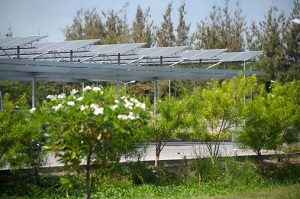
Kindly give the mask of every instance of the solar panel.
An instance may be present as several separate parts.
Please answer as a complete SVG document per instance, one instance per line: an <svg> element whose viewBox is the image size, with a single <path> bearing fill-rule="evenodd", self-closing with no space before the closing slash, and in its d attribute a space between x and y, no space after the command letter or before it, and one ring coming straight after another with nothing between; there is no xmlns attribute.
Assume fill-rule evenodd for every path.
<svg viewBox="0 0 300 199"><path fill-rule="evenodd" d="M5 43L8 43L15 40L19 39L21 37L0 37L0 45L1 47L5 45Z"/></svg>
<svg viewBox="0 0 300 199"><path fill-rule="evenodd" d="M213 49L211 50L199 50L187 51L182 53L181 56L183 59L196 60L206 60L213 59L218 55L225 52L227 50L225 49Z"/></svg>
<svg viewBox="0 0 300 199"><path fill-rule="evenodd" d="M36 41L38 41L48 36L26 36L24 37L20 37L2 38L0 40L0 47L3 49L15 48L19 46L20 47L26 47L27 44L30 44ZM30 47L32 47L31 45Z"/></svg>
<svg viewBox="0 0 300 199"><path fill-rule="evenodd" d="M133 54L132 51L137 49L145 45L145 43L134 43L132 44L119 44L101 45L96 45L91 48L91 54L96 55L116 55L120 53L121 54Z"/></svg>
<svg viewBox="0 0 300 199"><path fill-rule="evenodd" d="M221 61L227 62L229 61L233 62L238 61L247 61L254 58L255 57L263 53L263 51L251 51L247 52L230 52L221 54L218 58Z"/></svg>
<svg viewBox="0 0 300 199"><path fill-rule="evenodd" d="M48 52L51 51L58 51L59 48L62 48L67 46L71 44L73 42L69 41L65 41L63 42L53 42L48 44L50 45L46 45L43 47L38 49L38 51Z"/></svg>
<svg viewBox="0 0 300 199"><path fill-rule="evenodd" d="M175 47L165 47L147 48L142 48L137 51L137 55L136 56L132 56L130 59L134 60L134 59L138 60L137 59L145 58L146 59L150 58L154 61L155 59L159 59L161 56L165 58L168 57L178 57L180 53L188 48L187 46L179 46Z"/></svg>
<svg viewBox="0 0 300 199"><path fill-rule="evenodd" d="M84 48L100 41L100 39L92 39L90 40L85 40L69 41L71 42L67 45L57 49L59 51L68 51L73 50L75 51L80 49L84 49Z"/></svg>

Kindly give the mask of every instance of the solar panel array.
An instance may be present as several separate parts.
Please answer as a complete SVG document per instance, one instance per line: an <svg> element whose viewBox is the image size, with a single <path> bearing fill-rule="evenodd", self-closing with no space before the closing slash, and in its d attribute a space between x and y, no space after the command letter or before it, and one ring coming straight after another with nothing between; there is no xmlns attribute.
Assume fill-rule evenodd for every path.
<svg viewBox="0 0 300 199"><path fill-rule="evenodd" d="M0 37L0 58L11 58L54 61L65 62L89 62L114 64L147 65L168 65L183 62L197 62L201 61L206 62L241 62L250 60L262 54L262 51L238 52L226 52L226 49L191 50L188 50L188 46L163 47L149 48L142 48L146 43L118 44L98 45L94 45L101 40L97 39L65 41L61 42L41 42L39 41L47 36L28 36L26 37Z"/></svg>
<svg viewBox="0 0 300 199"><path fill-rule="evenodd" d="M33 44L31 43L41 40L43 38L48 37L46 36L28 36L24 37L0 37L0 49L8 49L20 47L28 47L25 45L29 44Z"/></svg>

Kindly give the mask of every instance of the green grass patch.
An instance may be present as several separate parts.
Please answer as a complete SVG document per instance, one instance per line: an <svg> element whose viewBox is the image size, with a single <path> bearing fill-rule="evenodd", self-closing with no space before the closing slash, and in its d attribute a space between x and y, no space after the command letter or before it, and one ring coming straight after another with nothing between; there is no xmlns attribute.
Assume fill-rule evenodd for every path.
<svg viewBox="0 0 300 199"><path fill-rule="evenodd" d="M92 178L93 184L91 198L172 198L176 199L183 198L263 198L267 196L273 198L299 198L300 170L300 164L299 157L295 157L296 162L278 162L274 160L253 161L248 159L240 160L234 158L202 159L161 164L159 168L154 168L150 164L142 162L136 163L128 163L113 169L104 171L94 170ZM83 198L84 182L84 176L78 175L68 175L60 173L47 173L35 178L13 180L6 182L1 182L0 187L0 198ZM70 181L69 187L61 188L61 177Z"/></svg>
<svg viewBox="0 0 300 199"><path fill-rule="evenodd" d="M269 198L276 199L299 199L300 197L300 184L295 184L297 185L283 185L279 186L279 185L266 188L257 189L245 191L227 195L218 195L210 197L203 197L203 199L209 198L212 199L254 199L252 198L261 199Z"/></svg>

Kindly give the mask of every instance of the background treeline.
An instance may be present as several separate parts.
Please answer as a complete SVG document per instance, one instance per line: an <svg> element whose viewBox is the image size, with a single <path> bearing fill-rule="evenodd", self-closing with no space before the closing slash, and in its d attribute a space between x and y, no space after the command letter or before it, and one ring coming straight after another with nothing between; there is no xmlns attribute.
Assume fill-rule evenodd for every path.
<svg viewBox="0 0 300 199"><path fill-rule="evenodd" d="M127 7L130 6L127 2L120 11L112 10L98 12L96 8L85 10L78 10L71 23L63 29L66 40L89 39L102 39L98 44L131 43L145 42L147 47L159 47L181 45L189 46L192 49L215 49L226 48L229 52L234 51L260 50L264 51L258 62L246 64L246 70L262 70L267 72L266 76L260 79L260 82L278 81L283 83L292 81L300 77L299 57L300 47L300 26L292 23L292 19L300 18L300 4L299 0L294 0L292 13L282 13L275 5L271 6L263 21L257 22L252 22L251 27L246 23L247 18L240 6L240 1L236 1L236 7L229 7L229 0L227 0L222 8L215 5L212 8L208 16L198 22L195 32L190 32L191 23L187 22L185 17L187 13L185 1L182 2L179 8L174 8L172 2L169 3L163 16L163 21L159 23L152 21L150 13L150 7L144 10L139 5L137 7L134 20L129 22L128 18ZM38 83L37 98L42 101L47 94L53 94L62 93L72 88L79 89L81 85L70 83L50 83L44 82ZM31 83L7 81L0 81L0 90L2 94L9 93L13 99L25 92L28 94L27 101L31 103ZM205 82L198 80L193 80L189 81L171 81L171 92L174 96L178 96L182 94L184 89L190 91L199 86L206 86ZM152 83L138 82L134 85L130 85L131 93L140 94L152 94ZM242 64L236 63L225 63L215 66L222 69L242 69ZM168 87L169 83L161 81L159 87L159 95L162 97L168 94ZM198 65L188 64L183 64L178 67L199 67ZM171 15L173 9L177 9L178 16ZM177 28L173 25L173 20L178 20ZM12 36L13 34L10 29L6 36Z"/></svg>

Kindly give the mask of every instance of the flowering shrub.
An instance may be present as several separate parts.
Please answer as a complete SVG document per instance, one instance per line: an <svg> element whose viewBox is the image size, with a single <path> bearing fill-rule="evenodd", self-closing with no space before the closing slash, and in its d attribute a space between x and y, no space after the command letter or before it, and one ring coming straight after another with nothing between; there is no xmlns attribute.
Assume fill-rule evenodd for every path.
<svg viewBox="0 0 300 199"><path fill-rule="evenodd" d="M77 90L72 90L69 96L63 94L59 95L49 95L44 103L35 110L32 110L33 115L44 124L47 138L47 142L44 148L54 151L64 165L69 165L75 169L84 159L88 168L92 164L97 164L104 167L111 163L117 163L122 155L129 153L135 148L136 144L142 141L143 137L142 128L147 120L148 116L145 104L140 102L136 99L132 98L123 97L116 99L115 93L110 89L102 89L98 87L92 87L88 86L84 88L84 94L79 94Z"/></svg>

